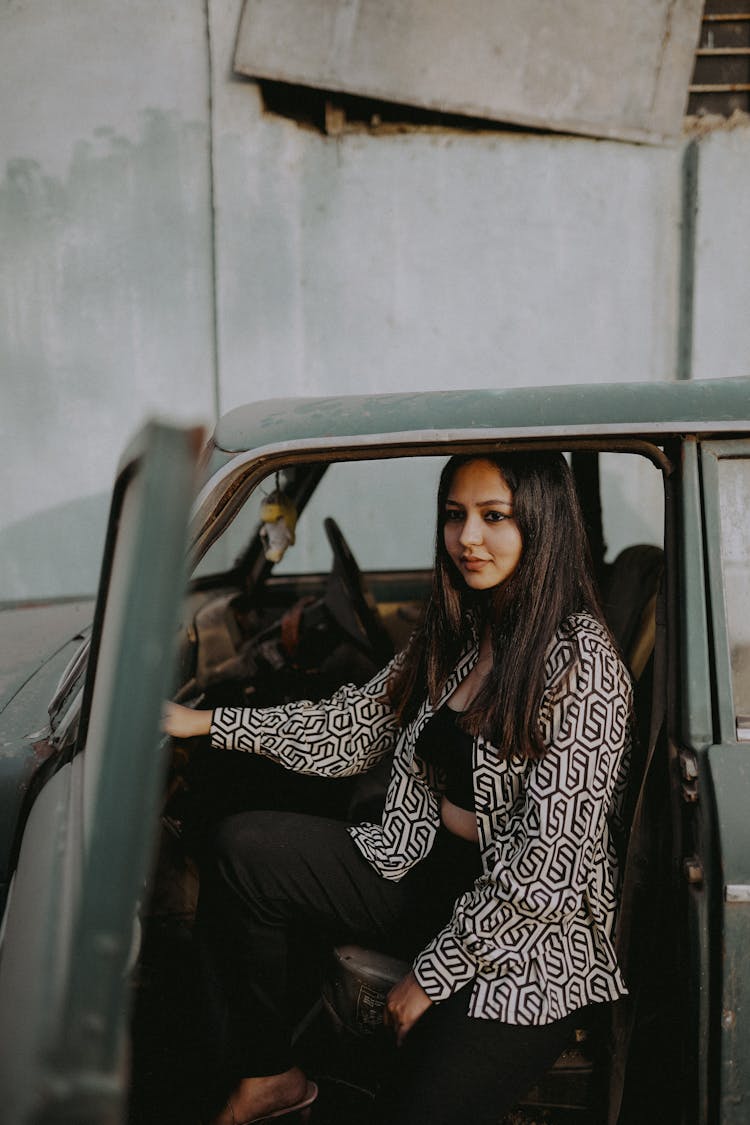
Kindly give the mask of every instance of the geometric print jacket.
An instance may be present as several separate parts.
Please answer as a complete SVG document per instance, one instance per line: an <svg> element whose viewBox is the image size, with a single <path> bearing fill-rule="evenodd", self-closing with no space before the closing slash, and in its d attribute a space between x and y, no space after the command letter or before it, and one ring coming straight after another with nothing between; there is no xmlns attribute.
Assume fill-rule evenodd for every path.
<svg viewBox="0 0 750 1125"><path fill-rule="evenodd" d="M619 886L615 838L630 756L632 688L629 675L601 625L587 613L573 614L560 625L547 651L540 726L547 750L540 760L501 759L493 745L480 736L473 740L473 777L482 871L472 888L457 898L451 920L415 959L413 972L429 997L437 1003L472 981L469 1015L517 1024L548 1024L589 1003L611 1001L627 992L615 959L613 941ZM467 647L434 706L425 700L413 721L400 729L384 692L393 662L362 687L346 685L327 701L293 703L264 709L216 708L211 729L212 746L262 754L297 772L340 777L365 771L393 750L393 762L381 824L364 823L349 829L356 845L383 878L398 880L430 851L440 820L439 778L413 753L416 741L435 710L445 702L478 660L478 644Z"/></svg>

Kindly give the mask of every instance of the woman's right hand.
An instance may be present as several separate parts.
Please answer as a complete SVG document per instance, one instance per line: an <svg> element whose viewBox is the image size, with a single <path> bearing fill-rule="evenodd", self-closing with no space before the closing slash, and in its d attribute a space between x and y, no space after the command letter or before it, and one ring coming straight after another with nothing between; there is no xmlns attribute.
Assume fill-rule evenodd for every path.
<svg viewBox="0 0 750 1125"><path fill-rule="evenodd" d="M201 710L189 708L172 702L166 702L163 709L162 722L162 729L168 735L177 739L185 739L208 735L213 717L213 710Z"/></svg>

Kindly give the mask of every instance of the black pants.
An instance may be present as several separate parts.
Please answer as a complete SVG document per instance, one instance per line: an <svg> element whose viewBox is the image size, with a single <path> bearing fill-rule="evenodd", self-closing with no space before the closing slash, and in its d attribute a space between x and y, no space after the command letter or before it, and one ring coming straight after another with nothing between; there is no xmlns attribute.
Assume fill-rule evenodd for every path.
<svg viewBox="0 0 750 1125"><path fill-rule="evenodd" d="M221 1056L232 1065L235 1077L279 1073L294 1064L288 1035L300 1013L300 967L309 965L309 953L346 940L411 957L448 921L455 900L480 872L478 847L441 831L430 854L398 883L383 879L360 854L342 822L298 814L274 812L247 812L227 819L218 830L213 856L203 871L197 928L211 1003L210 1017ZM469 985L448 1000L430 1007L397 1053L396 1070L379 1103L380 1121L394 1125L497 1121L558 1055L572 1034L573 1018L540 1027L521 1027L468 1017Z"/></svg>

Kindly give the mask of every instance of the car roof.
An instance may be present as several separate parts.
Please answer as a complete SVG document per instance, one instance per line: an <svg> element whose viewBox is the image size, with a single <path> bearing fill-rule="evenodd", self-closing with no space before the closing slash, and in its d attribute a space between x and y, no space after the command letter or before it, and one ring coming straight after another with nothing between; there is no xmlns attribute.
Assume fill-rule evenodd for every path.
<svg viewBox="0 0 750 1125"><path fill-rule="evenodd" d="M214 447L230 454L271 447L301 445L311 448L362 438L370 445L378 436L390 440L451 440L496 431L507 437L582 436L589 434L626 434L655 435L686 432L723 433L750 429L750 377L704 381L612 384L584 384L526 388L431 391L398 394L362 395L271 399L237 407L220 418L213 436Z"/></svg>

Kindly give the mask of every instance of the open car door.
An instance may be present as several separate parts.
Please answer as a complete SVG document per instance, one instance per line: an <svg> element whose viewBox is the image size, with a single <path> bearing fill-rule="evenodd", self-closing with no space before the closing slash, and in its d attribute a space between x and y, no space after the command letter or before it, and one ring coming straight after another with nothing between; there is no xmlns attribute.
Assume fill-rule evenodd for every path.
<svg viewBox="0 0 750 1125"><path fill-rule="evenodd" d="M0 1104L5 1125L118 1123L124 1118L127 1081L128 974L137 950L137 908L150 869L166 755L159 748L159 712L172 686L177 608L184 588L186 529L202 432L150 422L137 437L121 461L113 494L77 741L38 794L26 822L4 924L0 954Z"/></svg>

